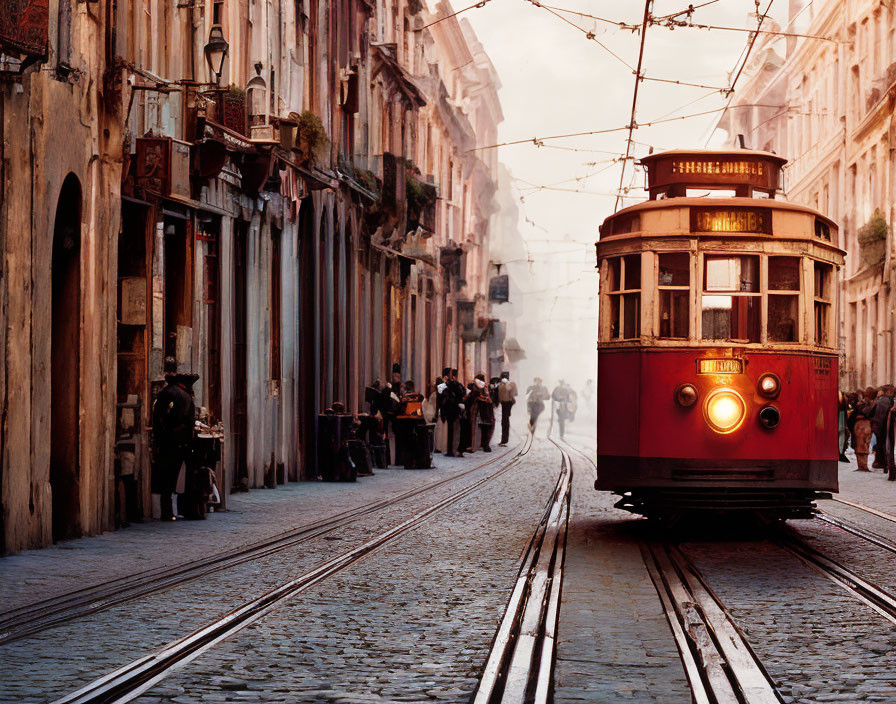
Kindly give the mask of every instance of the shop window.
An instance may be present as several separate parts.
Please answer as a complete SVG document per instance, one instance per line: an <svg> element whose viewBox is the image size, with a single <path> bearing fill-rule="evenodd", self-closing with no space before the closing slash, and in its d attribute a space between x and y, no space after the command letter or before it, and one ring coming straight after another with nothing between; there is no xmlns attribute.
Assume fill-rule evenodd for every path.
<svg viewBox="0 0 896 704"><path fill-rule="evenodd" d="M610 313L609 340L635 339L640 337L640 295L641 255L640 253L609 259L607 287Z"/></svg>
<svg viewBox="0 0 896 704"><path fill-rule="evenodd" d="M772 256L768 260L768 303L767 334L769 342L799 342L799 297L801 288L800 281L800 257Z"/></svg>
<svg viewBox="0 0 896 704"><path fill-rule="evenodd" d="M704 284L701 307L702 337L708 340L722 340L747 343L759 342L761 293L759 289L759 259L758 255L726 256L705 256L704 269Z"/></svg>
<svg viewBox="0 0 896 704"><path fill-rule="evenodd" d="M689 326L690 316L690 255L686 252L664 253L658 255L658 282L660 309L660 319L659 338L688 339L690 332Z"/></svg>
<svg viewBox="0 0 896 704"><path fill-rule="evenodd" d="M831 265L815 261L814 266L814 309L815 331L815 341L817 345L829 347L833 346L832 342L831 325L832 285L833 268Z"/></svg>

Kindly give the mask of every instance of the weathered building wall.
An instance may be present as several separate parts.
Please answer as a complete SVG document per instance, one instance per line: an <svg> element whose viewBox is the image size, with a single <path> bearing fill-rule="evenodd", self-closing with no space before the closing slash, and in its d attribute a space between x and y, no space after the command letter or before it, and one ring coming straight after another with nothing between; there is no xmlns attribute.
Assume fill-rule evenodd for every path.
<svg viewBox="0 0 896 704"><path fill-rule="evenodd" d="M63 61L66 66L44 71L35 63L18 75L4 75L0 88L2 107L3 182L0 227L4 249L3 304L4 350L2 461L2 552L48 544L49 540L102 531L112 525L112 494L108 476L114 415L114 309L109 309L108 292L113 290L118 219L117 195L121 169L119 116L114 98L115 72L110 72L105 51L105 11L76 6L63 22L48 25L49 67ZM50 2L50 17L59 17L59 4ZM74 321L63 333L62 322L70 315ZM68 283L61 282L64 261Z"/></svg>
<svg viewBox="0 0 896 704"><path fill-rule="evenodd" d="M896 297L891 293L896 280L896 241L893 230L896 207L896 135L893 119L896 108L896 8L864 0L828 1L821 3L790 3L789 31L833 40L763 37L756 43L749 77L720 123L733 144L737 134L743 134L751 147L773 150L791 160L784 173L788 199L819 209L840 224L840 246L847 250L847 262L841 273L839 312L839 342L842 350L841 385L848 389L893 382L896 372ZM880 239L874 233L876 220L883 235Z"/></svg>
<svg viewBox="0 0 896 704"><path fill-rule="evenodd" d="M423 390L444 365L460 366L464 377L486 369L488 221L494 211L494 154L481 158L471 148L493 141L500 115L494 73L472 34L453 18L421 33L425 8L399 0L313 0L304 6L274 0L246 3L207 1L186 5L126 0L115 5L74 4L64 43L48 18L50 60L0 84L3 157L0 239L4 253L0 299L5 362L0 373L3 419L0 429L3 552L47 544L55 537L106 530L129 518L123 506L133 491L135 518L152 516L151 411L166 356L174 356L180 371L196 373L195 402L224 427L224 457L219 478L221 493L316 477L316 416L338 400L351 412L365 411L364 387L376 378L388 380L394 363ZM54 336L52 271L57 198L80 191L78 265L58 287L76 282L77 325ZM68 486L52 478L50 467L61 467L50 420L70 412L77 452ZM206 65L203 46L217 23L230 46L218 84ZM76 341L77 381L69 386L53 346L67 335ZM68 405L53 410L51 388L73 388ZM68 501L54 531L51 505L54 498ZM56 67L60 45L72 70ZM55 0L48 17L60 17Z"/></svg>

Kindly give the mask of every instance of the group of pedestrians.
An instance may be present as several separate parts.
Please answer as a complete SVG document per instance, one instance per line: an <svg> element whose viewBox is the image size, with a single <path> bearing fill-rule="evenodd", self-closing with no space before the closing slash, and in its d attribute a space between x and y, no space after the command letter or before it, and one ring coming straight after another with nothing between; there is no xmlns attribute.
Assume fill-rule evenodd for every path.
<svg viewBox="0 0 896 704"><path fill-rule="evenodd" d="M840 448L840 461L848 461L845 455L846 449L850 444L855 450L857 465L856 471L870 471L877 468L889 474L888 479L896 482L896 467L893 460L893 432L896 421L896 406L894 406L894 395L896 387L888 384L877 388L869 386L863 391L841 394L841 410L845 423L845 431ZM868 467L868 456L873 452L874 456L871 468Z"/></svg>
<svg viewBox="0 0 896 704"><path fill-rule="evenodd" d="M477 374L467 385L458 380L458 369L445 368L441 376L436 379L435 388L434 419L436 423L435 440L435 450L451 457L463 457L465 453L480 449L485 452L492 452L491 444L496 424L496 408L501 407L501 435L499 446L506 446L509 441L511 412L518 393L516 385L511 379L508 371L502 372L500 377L492 377L487 381L484 373Z"/></svg>
<svg viewBox="0 0 896 704"><path fill-rule="evenodd" d="M548 391L541 378L535 377L532 384L527 389L527 406L529 414L529 431L534 433L539 416L545 411L545 401L552 401L552 411L556 416L558 422L560 438L564 437L566 424L574 420L577 407L577 394L562 378L552 392Z"/></svg>

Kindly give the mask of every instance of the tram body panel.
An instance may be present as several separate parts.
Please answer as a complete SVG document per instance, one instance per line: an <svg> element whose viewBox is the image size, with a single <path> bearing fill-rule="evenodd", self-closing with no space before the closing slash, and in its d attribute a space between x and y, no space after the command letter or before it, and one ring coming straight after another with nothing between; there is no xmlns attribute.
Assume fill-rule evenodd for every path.
<svg viewBox="0 0 896 704"><path fill-rule="evenodd" d="M602 351L599 356L599 387L603 403L598 410L598 470L596 488L612 490L670 484L699 487L716 486L837 490L837 358L809 353L784 354L748 351L742 354L744 373L730 375L696 374L697 360L720 356L716 349L628 349ZM734 389L742 398L746 407L743 420L734 433L719 434L705 420L704 405L708 396L718 388ZM695 406L684 408L675 401L674 392L679 383L692 383L699 394ZM776 399L768 399L758 392L759 376L770 373L777 376L782 386ZM758 419L759 410L772 404L780 411L781 421L774 429L765 428Z"/></svg>

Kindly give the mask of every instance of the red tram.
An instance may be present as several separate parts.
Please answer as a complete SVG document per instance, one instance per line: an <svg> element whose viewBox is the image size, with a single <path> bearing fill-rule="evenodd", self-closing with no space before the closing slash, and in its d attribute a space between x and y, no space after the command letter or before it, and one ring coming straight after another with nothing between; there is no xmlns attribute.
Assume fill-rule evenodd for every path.
<svg viewBox="0 0 896 704"><path fill-rule="evenodd" d="M622 495L617 506L640 514L666 516L701 510L721 511L750 510L777 517L808 516L819 493L838 490L838 353L835 333L837 272L846 254L836 246L836 224L813 209L775 200L784 159L772 153L751 150L675 151L645 156L650 200L616 212L602 223L597 250L601 286L598 355L598 469L595 487Z"/></svg>

